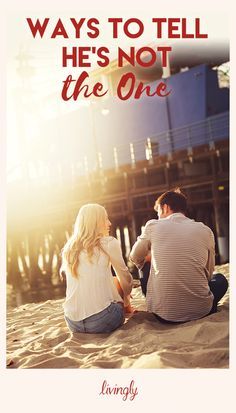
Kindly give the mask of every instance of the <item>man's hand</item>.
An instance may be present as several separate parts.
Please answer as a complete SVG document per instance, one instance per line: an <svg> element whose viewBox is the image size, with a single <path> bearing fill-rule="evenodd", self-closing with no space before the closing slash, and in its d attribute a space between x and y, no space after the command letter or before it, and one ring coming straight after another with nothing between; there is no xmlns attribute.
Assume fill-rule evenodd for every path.
<svg viewBox="0 0 236 413"><path fill-rule="evenodd" d="M151 262L151 254L148 254L145 258L145 264L147 262Z"/></svg>

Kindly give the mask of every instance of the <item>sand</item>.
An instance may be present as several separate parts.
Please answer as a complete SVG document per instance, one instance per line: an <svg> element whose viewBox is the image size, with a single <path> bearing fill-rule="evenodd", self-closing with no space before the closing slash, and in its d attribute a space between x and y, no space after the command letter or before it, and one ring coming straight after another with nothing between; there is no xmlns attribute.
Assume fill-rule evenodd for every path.
<svg viewBox="0 0 236 413"><path fill-rule="evenodd" d="M122 327L110 334L94 334L70 333L64 320L62 305L64 299L58 300L49 300L45 302L34 304L28 304L9 310L7 316L7 368L149 368L229 368L229 290L220 302L218 312L199 320L177 325L161 324L152 314L145 312L145 300L142 295L140 287L135 287L132 293L133 297L132 305L140 311L126 318L126 323ZM215 269L229 276L229 267L227 264Z"/></svg>

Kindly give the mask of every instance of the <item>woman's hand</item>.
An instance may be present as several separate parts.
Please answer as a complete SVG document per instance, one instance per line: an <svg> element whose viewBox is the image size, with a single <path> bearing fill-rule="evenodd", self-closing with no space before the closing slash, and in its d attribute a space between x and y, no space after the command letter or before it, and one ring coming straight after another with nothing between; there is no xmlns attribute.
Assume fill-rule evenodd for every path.
<svg viewBox="0 0 236 413"><path fill-rule="evenodd" d="M126 314L131 314L135 312L137 312L137 310L135 310L134 306L133 308L130 302L131 295L127 295L129 296L125 296L124 299L124 310Z"/></svg>
<svg viewBox="0 0 236 413"><path fill-rule="evenodd" d="M137 311L131 306L130 300L132 297L131 295L127 295L125 296L118 279L116 278L118 277L114 277L114 282L118 291L120 295L123 299L124 310L126 314L130 314Z"/></svg>

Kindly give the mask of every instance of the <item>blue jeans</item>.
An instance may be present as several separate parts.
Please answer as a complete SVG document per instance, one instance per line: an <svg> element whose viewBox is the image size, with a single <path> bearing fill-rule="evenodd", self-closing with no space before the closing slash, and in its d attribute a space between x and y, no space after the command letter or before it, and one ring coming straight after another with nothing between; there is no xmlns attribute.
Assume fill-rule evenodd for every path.
<svg viewBox="0 0 236 413"><path fill-rule="evenodd" d="M209 282L209 287L212 293L213 293L214 299L213 303L212 308L209 314L211 314L217 312L217 305L218 303L225 294L227 292L228 286L228 282L224 275L220 273L215 273L212 278Z"/></svg>
<svg viewBox="0 0 236 413"><path fill-rule="evenodd" d="M73 321L68 318L65 315L65 319L70 330L75 333L77 332L86 333L109 333L116 329L122 325L125 319L123 305L120 303L112 302L109 306L100 312L88 317L83 320L77 321Z"/></svg>

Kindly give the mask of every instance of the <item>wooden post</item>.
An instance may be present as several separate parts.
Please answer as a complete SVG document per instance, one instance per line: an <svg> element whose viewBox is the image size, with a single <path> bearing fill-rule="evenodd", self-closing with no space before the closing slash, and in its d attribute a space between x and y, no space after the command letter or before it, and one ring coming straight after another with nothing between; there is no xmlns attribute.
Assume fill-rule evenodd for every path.
<svg viewBox="0 0 236 413"><path fill-rule="evenodd" d="M218 247L220 263L222 264L228 262L229 256L229 252L227 240L226 235L226 227L225 229L226 224L224 221L224 216L222 212L222 209L221 204L219 198L219 193L218 188L219 184L217 181L215 166L214 158L212 154L211 156L211 160L213 176L213 182L212 186L213 200L215 220L215 224Z"/></svg>
<svg viewBox="0 0 236 413"><path fill-rule="evenodd" d="M137 236L136 228L136 224L135 219L133 206L132 202L132 198L130 194L128 185L127 178L128 178L127 173L124 173L125 189L127 201L128 209L128 216L129 226L128 224L130 239L131 245L133 245L136 240Z"/></svg>

